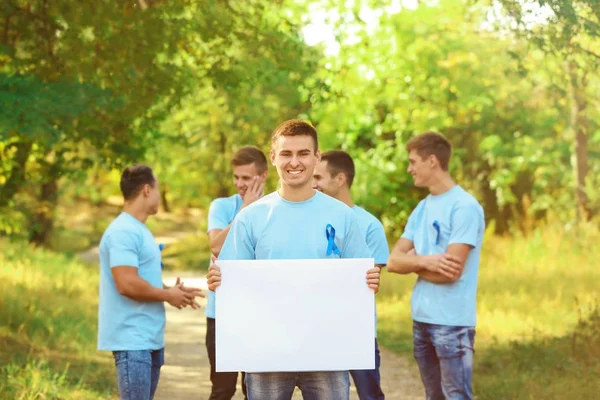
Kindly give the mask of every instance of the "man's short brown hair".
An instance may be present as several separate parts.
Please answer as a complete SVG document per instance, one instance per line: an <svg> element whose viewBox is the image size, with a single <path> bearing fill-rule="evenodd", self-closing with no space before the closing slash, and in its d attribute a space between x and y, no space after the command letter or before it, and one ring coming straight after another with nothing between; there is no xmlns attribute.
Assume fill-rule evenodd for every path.
<svg viewBox="0 0 600 400"><path fill-rule="evenodd" d="M409 153L414 150L422 158L424 158L433 155L438 159L442 170L447 171L451 155L452 149L451 143L442 135L436 132L428 131L412 138L407 142L406 149Z"/></svg>
<svg viewBox="0 0 600 400"><path fill-rule="evenodd" d="M332 177L334 177L343 172L346 176L348 187L351 187L355 174L355 166L352 158L347 152L340 150L332 150L322 154L321 161L327 161L327 168Z"/></svg>
<svg viewBox="0 0 600 400"><path fill-rule="evenodd" d="M241 166L246 165L253 164L257 167L257 172L261 174L268 170L268 165L266 157L264 153L258 148L254 146L244 146L237 150L234 154L231 162L233 166Z"/></svg>
<svg viewBox="0 0 600 400"><path fill-rule="evenodd" d="M136 198L144 186L147 184L153 187L157 183L152 169L148 166L143 164L136 164L126 168L122 171L120 183L120 188L124 198L124 200L131 200Z"/></svg>
<svg viewBox="0 0 600 400"><path fill-rule="evenodd" d="M298 120L289 120L282 123L275 128L272 134L272 145L282 136L295 136L306 135L312 137L314 142L315 148L315 153L318 149L318 137L316 129L309 123L304 121Z"/></svg>

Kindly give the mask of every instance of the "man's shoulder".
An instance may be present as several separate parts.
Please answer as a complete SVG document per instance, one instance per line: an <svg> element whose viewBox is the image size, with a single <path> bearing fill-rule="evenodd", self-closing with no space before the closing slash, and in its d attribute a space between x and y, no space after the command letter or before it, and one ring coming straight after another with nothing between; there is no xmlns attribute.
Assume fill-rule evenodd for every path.
<svg viewBox="0 0 600 400"><path fill-rule="evenodd" d="M241 196L237 193L233 195L228 197L223 197L215 198L211 203L211 207L216 206L236 205L241 198Z"/></svg>
<svg viewBox="0 0 600 400"><path fill-rule="evenodd" d="M378 227L383 227L383 226L379 219L376 217L371 213L365 209L357 205L356 205L352 208L356 215L358 216L359 220L363 220L368 223L369 226Z"/></svg>
<svg viewBox="0 0 600 400"><path fill-rule="evenodd" d="M320 207L324 206L329 207L328 210L338 210L339 212L348 213L354 215L354 213L350 207L345 203L330 196L321 192L317 191L315 195L315 203Z"/></svg>
<svg viewBox="0 0 600 400"><path fill-rule="evenodd" d="M478 200L470 193L461 187L460 186L460 190L454 198L454 208L462 207L471 208L478 211L483 211L482 207Z"/></svg>
<svg viewBox="0 0 600 400"><path fill-rule="evenodd" d="M104 232L103 237L102 235L101 243L107 241L110 237L117 236L122 240L131 239L135 239L139 238L143 236L142 228L143 227L131 220L132 218L122 213L114 219L113 219Z"/></svg>
<svg viewBox="0 0 600 400"><path fill-rule="evenodd" d="M247 219L249 216L266 212L275 205L276 205L278 201L278 197L275 191L271 193L266 195L249 205L244 208L237 214L236 219Z"/></svg>

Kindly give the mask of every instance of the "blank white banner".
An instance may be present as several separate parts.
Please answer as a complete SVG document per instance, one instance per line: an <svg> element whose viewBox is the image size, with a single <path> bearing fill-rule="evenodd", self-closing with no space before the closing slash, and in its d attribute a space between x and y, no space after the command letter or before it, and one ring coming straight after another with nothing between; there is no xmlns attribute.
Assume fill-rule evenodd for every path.
<svg viewBox="0 0 600 400"><path fill-rule="evenodd" d="M216 368L218 372L336 371L340 370L373 369L375 365L374 345L375 335L375 300L373 291L367 287L366 271L374 266L374 259L311 259L307 260L277 260L217 261L222 273L222 284L216 291Z"/></svg>

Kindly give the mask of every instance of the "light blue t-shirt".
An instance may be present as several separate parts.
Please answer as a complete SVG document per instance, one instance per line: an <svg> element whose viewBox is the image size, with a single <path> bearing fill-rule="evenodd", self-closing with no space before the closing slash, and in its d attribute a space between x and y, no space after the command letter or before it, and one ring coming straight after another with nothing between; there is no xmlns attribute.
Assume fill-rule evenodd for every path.
<svg viewBox="0 0 600 400"><path fill-rule="evenodd" d="M364 209L356 205L352 208L355 212L358 223L365 237L366 242L373 258L374 258L376 264L385 266L390 255L389 248L384 228L380 221L373 215ZM377 337L377 313L375 310L375 337Z"/></svg>
<svg viewBox="0 0 600 400"><path fill-rule="evenodd" d="M464 266L462 274L456 282L446 283L433 283L419 277L413 290L411 302L412 319L419 322L455 326L476 326L476 297L479 263L485 227L483 210L475 198L457 185L447 192L436 196L430 195L420 202L410 216L402 237L412 241L418 255L432 255L445 253L450 244L466 244L472 246Z"/></svg>
<svg viewBox="0 0 600 400"><path fill-rule="evenodd" d="M224 230L232 222L239 211L243 203L243 199L238 193L232 196L223 198L218 198L212 201L209 208L208 219L208 227L207 232L216 229ZM209 290L205 314L209 318L215 318L215 292Z"/></svg>
<svg viewBox="0 0 600 400"><path fill-rule="evenodd" d="M301 202L293 202L283 199L278 192L273 192L240 211L235 220L223 246L219 258L225 260L282 259L366 258L370 258L370 253L354 212L347 205L316 190L312 198ZM328 244L326 229L329 223L335 230L335 242L341 254L332 253L327 255Z"/></svg>
<svg viewBox="0 0 600 400"><path fill-rule="evenodd" d="M119 351L130 350L156 350L164 348L165 309L162 301L144 302L134 300L120 294L116 287L111 270L113 267L122 266L136 267L140 277L155 287L162 288L161 252L152 234L145 224L123 211L108 227L104 233L99 246L100 266L98 345L99 350Z"/></svg>
<svg viewBox="0 0 600 400"><path fill-rule="evenodd" d="M373 215L364 209L356 205L352 209L354 210L356 215L359 226L365 235L365 239L375 263L381 265L386 265L390 254L387 240L384 228L380 221Z"/></svg>

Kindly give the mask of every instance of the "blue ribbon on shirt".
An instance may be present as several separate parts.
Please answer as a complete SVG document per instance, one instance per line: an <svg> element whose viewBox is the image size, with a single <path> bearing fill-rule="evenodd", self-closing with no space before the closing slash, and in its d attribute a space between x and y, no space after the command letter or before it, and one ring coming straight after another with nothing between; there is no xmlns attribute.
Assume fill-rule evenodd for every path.
<svg viewBox="0 0 600 400"><path fill-rule="evenodd" d="M159 250L161 253L164 248L164 244L160 243L158 247L159 247ZM164 265L162 261L162 256L161 258L161 269L164 269Z"/></svg>
<svg viewBox="0 0 600 400"><path fill-rule="evenodd" d="M436 219L433 223L433 226L437 233L435 244L438 245L439 245L440 241L440 226L437 220Z"/></svg>
<svg viewBox="0 0 600 400"><path fill-rule="evenodd" d="M327 252L327 256L331 255L333 253L341 256L341 253L339 249L335 243L335 230L331 224L327 224L326 229L326 235L328 242Z"/></svg>

